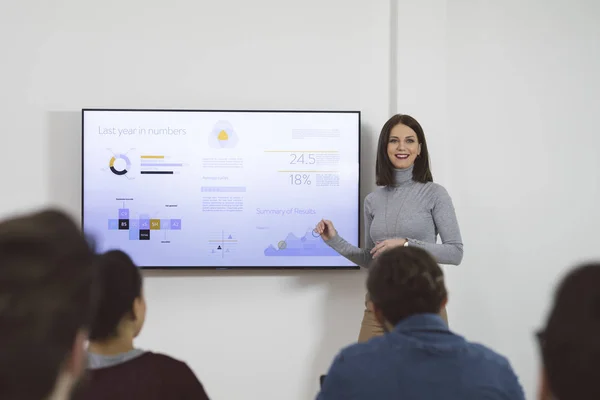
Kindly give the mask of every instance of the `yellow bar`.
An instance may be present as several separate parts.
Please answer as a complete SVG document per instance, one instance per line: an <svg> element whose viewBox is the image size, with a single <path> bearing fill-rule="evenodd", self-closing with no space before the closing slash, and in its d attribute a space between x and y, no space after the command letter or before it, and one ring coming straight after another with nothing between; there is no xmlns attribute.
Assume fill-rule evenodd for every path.
<svg viewBox="0 0 600 400"><path fill-rule="evenodd" d="M141 158L144 159L163 159L166 157L159 155L142 155Z"/></svg>

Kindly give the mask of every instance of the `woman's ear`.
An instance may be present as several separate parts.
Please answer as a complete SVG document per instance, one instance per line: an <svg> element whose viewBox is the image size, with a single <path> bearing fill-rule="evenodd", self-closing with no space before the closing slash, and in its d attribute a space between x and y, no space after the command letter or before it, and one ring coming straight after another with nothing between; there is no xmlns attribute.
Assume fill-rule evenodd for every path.
<svg viewBox="0 0 600 400"><path fill-rule="evenodd" d="M140 333L144 325L146 316L146 304L145 299L143 295L138 297L134 300L133 312L134 310L134 337L137 337Z"/></svg>
<svg viewBox="0 0 600 400"><path fill-rule="evenodd" d="M133 304L132 311L133 309L133 320L137 320L141 318L143 313L143 300L141 296L135 298Z"/></svg>

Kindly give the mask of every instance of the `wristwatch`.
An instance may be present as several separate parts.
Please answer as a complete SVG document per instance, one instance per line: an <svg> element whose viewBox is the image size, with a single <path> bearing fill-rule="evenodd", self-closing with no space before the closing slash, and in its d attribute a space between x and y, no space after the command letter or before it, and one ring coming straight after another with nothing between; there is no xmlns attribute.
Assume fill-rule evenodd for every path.
<svg viewBox="0 0 600 400"><path fill-rule="evenodd" d="M406 240L403 246L404 247L408 247L409 246L408 239L404 239Z"/></svg>

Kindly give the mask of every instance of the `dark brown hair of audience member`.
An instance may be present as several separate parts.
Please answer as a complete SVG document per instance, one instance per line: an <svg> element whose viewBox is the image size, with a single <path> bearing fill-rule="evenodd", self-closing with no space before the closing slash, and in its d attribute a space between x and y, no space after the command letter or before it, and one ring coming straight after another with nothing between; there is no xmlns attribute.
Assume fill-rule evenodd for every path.
<svg viewBox="0 0 600 400"><path fill-rule="evenodd" d="M394 326L404 319L413 315L428 313L439 314L447 299L447 292L444 282L443 272L437 263L429 253L422 249L415 247L396 247L383 253L372 262L367 280L367 289L376 311L381 312L383 319Z"/></svg>
<svg viewBox="0 0 600 400"><path fill-rule="evenodd" d="M119 250L112 250L98 256L96 264L97 270L99 295L96 315L90 329L89 341L104 341L118 337L120 324L124 318L135 319L134 301L142 296L142 275L132 259L125 253Z"/></svg>
<svg viewBox="0 0 600 400"><path fill-rule="evenodd" d="M589 263L577 267L566 276L557 289L553 306L549 314L546 327L539 335L543 365L547 384L553 397L562 400L600 400L600 335L600 263Z"/></svg>
<svg viewBox="0 0 600 400"><path fill-rule="evenodd" d="M13 218L0 222L0 399L38 400L48 398L52 393L60 372L64 367L73 348L77 334L88 327L93 313L94 251L74 222L65 214L59 211L50 210Z"/></svg>
<svg viewBox="0 0 600 400"><path fill-rule="evenodd" d="M387 186L395 184L395 178L394 167L388 155L388 144L391 132L395 126L400 124L405 125L412 129L417 135L418 142L421 146L421 153L415 160L413 170L413 180L420 183L432 182L433 180L430 164L428 149L424 131L418 121L409 115L402 114L398 114L391 117L383 126L380 133L377 149L376 168L376 184L379 186Z"/></svg>

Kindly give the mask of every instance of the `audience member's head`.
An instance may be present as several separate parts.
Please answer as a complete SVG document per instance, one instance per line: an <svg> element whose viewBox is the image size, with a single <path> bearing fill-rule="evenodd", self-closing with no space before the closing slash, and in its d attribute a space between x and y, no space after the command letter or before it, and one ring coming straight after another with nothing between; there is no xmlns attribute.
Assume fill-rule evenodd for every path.
<svg viewBox="0 0 600 400"><path fill-rule="evenodd" d="M545 327L538 335L542 355L543 369L540 391L540 399L577 400L600 399L600 368L598 363L600 359L600 263L583 265L570 272L560 284L555 294L554 302Z"/></svg>
<svg viewBox="0 0 600 400"><path fill-rule="evenodd" d="M398 247L386 251L374 260L370 268L367 283L367 287L376 317L387 330L396 325L402 320L408 317L419 314L439 314L447 301L447 294L442 270L430 254L424 250L414 247Z"/></svg>
<svg viewBox="0 0 600 400"><path fill-rule="evenodd" d="M100 343L122 339L126 341L132 341L141 331L145 319L146 307L142 287L142 277L140 272L129 256L120 250L113 250L100 255L97 260L98 274L99 300L97 312L90 331L90 341Z"/></svg>
<svg viewBox="0 0 600 400"><path fill-rule="evenodd" d="M93 313L94 298L93 287L93 267L94 253L81 231L67 215L58 211L45 211L11 218L0 223L0 399L39 400L51 398L61 399L69 397L71 389L85 369L85 345L89 323Z"/></svg>
<svg viewBox="0 0 600 400"><path fill-rule="evenodd" d="M98 309L90 331L89 358L87 379L81 386L74 399L89 400L101 400L110 399L117 392L119 398L136 399L188 399L209 400L203 386L186 363L165 355L134 348L134 339L141 330L145 319L146 307L143 294L141 273L130 257L121 251L112 250L97 257L99 296Z"/></svg>

